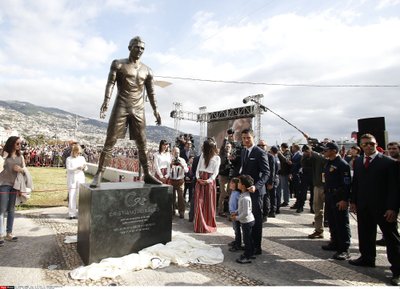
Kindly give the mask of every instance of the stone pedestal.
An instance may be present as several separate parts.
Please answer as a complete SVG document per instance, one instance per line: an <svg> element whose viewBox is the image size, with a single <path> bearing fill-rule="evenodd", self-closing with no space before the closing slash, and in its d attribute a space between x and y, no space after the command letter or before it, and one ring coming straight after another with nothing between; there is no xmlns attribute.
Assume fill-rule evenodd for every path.
<svg viewBox="0 0 400 289"><path fill-rule="evenodd" d="M97 188L90 188L88 184L81 184L79 196L78 237L77 249L83 261L87 265L108 257L118 257L137 252L146 247L159 243L166 243L171 241L172 221L172 187L165 185L150 185L139 182L135 183L103 183Z"/></svg>

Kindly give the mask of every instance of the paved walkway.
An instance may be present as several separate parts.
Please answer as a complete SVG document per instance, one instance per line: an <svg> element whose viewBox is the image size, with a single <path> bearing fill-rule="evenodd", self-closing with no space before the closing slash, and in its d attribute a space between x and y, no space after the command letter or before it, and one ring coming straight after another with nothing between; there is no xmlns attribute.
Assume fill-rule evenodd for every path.
<svg viewBox="0 0 400 289"><path fill-rule="evenodd" d="M191 265L187 267L180 267L173 265L163 269L152 270L148 269L134 272L130 272L113 279L104 278L97 281L82 281L72 280L67 274L73 269L83 264L76 251L76 244L65 244L63 241L66 235L77 235L77 220L67 220L67 207L57 207L23 211L18 211L15 222L15 234L19 237L19 241L14 243L7 242L0 250L0 286L12 285L19 286L60 285L67 286L92 285L149 286L201 286L247 285L310 286L336 285L343 286L387 286L391 274L384 247L378 247L377 268L360 268L349 265L346 261L337 261L330 258L333 252L325 252L319 248L328 241L329 233L324 234L326 239L311 240L306 237L313 231L312 225L313 215L308 213L308 208L301 215L288 208L281 208L282 213L264 223L263 253L251 264L241 265L235 262L240 253L229 252L227 244L232 241L233 233L230 222L223 218L217 217L218 232L211 234L193 234L192 224L185 219L173 218L173 230L182 232L212 245L221 247L225 256L224 262L217 265ZM351 218L351 227L353 236L351 250L353 257L358 256L355 221Z"/></svg>

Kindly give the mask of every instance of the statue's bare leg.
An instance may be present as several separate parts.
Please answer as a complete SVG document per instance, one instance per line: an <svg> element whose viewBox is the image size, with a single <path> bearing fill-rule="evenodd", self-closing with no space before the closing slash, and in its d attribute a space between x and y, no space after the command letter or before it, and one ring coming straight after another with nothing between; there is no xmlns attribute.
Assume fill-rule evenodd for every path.
<svg viewBox="0 0 400 289"><path fill-rule="evenodd" d="M91 188L99 187L100 184L102 179L102 176L106 168L109 164L111 160L112 149L114 146L116 142L116 138L111 138L107 137L104 147L102 151L99 159L98 168L96 174L95 174L92 182L90 185Z"/></svg>

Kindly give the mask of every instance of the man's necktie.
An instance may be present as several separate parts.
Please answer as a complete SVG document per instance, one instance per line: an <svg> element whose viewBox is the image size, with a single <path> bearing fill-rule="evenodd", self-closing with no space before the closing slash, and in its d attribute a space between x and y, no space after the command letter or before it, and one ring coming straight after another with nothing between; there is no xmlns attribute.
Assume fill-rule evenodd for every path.
<svg viewBox="0 0 400 289"><path fill-rule="evenodd" d="M367 156L365 159L364 166L367 170L370 164L371 157Z"/></svg>
<svg viewBox="0 0 400 289"><path fill-rule="evenodd" d="M250 150L246 149L245 158L245 164L248 160L249 156L249 151Z"/></svg>

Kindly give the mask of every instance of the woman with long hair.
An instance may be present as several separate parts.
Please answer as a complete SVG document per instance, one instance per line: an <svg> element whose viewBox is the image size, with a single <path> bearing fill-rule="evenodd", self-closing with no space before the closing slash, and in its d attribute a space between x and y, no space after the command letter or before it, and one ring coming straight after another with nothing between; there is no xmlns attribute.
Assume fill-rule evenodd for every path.
<svg viewBox="0 0 400 289"><path fill-rule="evenodd" d="M85 176L84 171L87 170L86 160L81 154L81 148L78 144L74 144L71 149L71 154L66 160L67 177L68 195L68 211L69 219L76 219L77 211L77 207L76 202L77 196L79 193L79 186L81 183L85 183Z"/></svg>
<svg viewBox="0 0 400 289"><path fill-rule="evenodd" d="M165 140L161 140L159 144L159 150L154 155L154 161L155 177L162 182L162 183L167 184L169 179L171 162L171 155L169 151L169 145L167 141Z"/></svg>
<svg viewBox="0 0 400 289"><path fill-rule="evenodd" d="M218 174L221 161L217 150L215 141L213 138L209 138L204 141L201 154L199 159L199 163L197 167L196 174L197 181L195 187L195 191L194 226L194 231L197 233L210 233L216 231L216 178Z"/></svg>
<svg viewBox="0 0 400 289"><path fill-rule="evenodd" d="M23 157L21 153L21 141L19 137L15 136L10 136L7 140L3 148L4 168L0 175L0 246L4 246L4 240L15 242L19 239L12 234L14 221L16 199L18 191L13 188L18 173L24 174L24 169L25 165ZM4 220L6 211L7 213L7 224L5 229L4 225Z"/></svg>

